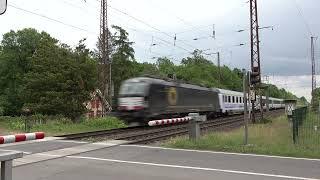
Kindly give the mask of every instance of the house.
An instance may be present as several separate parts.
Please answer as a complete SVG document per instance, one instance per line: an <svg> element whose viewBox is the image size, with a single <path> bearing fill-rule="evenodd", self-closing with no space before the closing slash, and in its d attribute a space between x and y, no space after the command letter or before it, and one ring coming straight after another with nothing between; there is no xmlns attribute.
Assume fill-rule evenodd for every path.
<svg viewBox="0 0 320 180"><path fill-rule="evenodd" d="M108 102L104 99L100 90L98 88L96 91L91 94L91 99L90 101L86 103L86 107L88 110L87 114L86 112L86 117L89 118L96 118L103 117L105 113L105 109L107 109L109 113L111 110L111 109Z"/></svg>

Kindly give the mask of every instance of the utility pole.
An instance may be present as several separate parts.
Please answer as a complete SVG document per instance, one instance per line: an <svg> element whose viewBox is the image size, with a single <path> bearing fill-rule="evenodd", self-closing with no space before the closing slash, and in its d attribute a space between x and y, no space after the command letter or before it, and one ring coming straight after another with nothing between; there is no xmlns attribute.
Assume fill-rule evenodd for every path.
<svg viewBox="0 0 320 180"><path fill-rule="evenodd" d="M222 80L221 69L221 65L220 56L220 52L217 52L213 53L205 53L205 55L212 55L216 54L217 56L217 61L218 71L219 75L218 73L219 79L219 80L220 85Z"/></svg>
<svg viewBox="0 0 320 180"><path fill-rule="evenodd" d="M315 50L314 46L316 38L317 37L311 37L311 53L312 69L312 97L314 94L314 92L316 88L316 72L315 68L316 70L315 57Z"/></svg>
<svg viewBox="0 0 320 180"><path fill-rule="evenodd" d="M222 78L221 74L221 70L220 57L220 52L217 52L217 59L218 63L217 61L218 66L219 78L219 82L221 85L221 79L222 81L221 76Z"/></svg>
<svg viewBox="0 0 320 180"><path fill-rule="evenodd" d="M245 129L244 144L247 145L248 143L248 102L249 102L247 98L248 88L249 90L248 80L249 74L250 76L249 71L247 74L246 70L243 70L243 95L244 111L244 119Z"/></svg>
<svg viewBox="0 0 320 180"><path fill-rule="evenodd" d="M266 111L268 114L270 106L269 101L269 83L270 85L269 80L269 76L265 76L266 78L266 82L267 86L266 89L267 87L266 92Z"/></svg>
<svg viewBox="0 0 320 180"><path fill-rule="evenodd" d="M100 25L100 37L99 41L100 61L98 69L99 71L99 87L102 91L102 95L105 100L106 103L103 109L103 115L104 115L112 110L112 104L111 106L112 100L112 81L111 77L112 69L110 57L109 52L109 40L108 19L108 15L107 6L108 8L107 0L101 0L101 4Z"/></svg>
<svg viewBox="0 0 320 180"><path fill-rule="evenodd" d="M251 72L252 70L251 77L250 76L251 80L252 89L255 93L254 94L255 98L252 98L252 120L255 124L255 105L256 95L260 86L261 82L261 78L260 57L260 50L259 43L260 45L259 36L258 11L257 2L257 1L258 0L250 0L250 25L251 45ZM263 119L262 95L260 93L260 99L261 119Z"/></svg>

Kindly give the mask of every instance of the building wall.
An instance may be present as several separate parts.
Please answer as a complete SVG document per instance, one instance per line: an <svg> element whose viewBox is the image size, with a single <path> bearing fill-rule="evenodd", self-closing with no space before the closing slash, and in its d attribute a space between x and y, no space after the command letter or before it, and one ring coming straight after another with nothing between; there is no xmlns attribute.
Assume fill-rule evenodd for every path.
<svg viewBox="0 0 320 180"><path fill-rule="evenodd" d="M102 102L99 97L95 95L86 105L87 110L88 108L88 113L86 113L86 117L89 118L95 118L102 117Z"/></svg>

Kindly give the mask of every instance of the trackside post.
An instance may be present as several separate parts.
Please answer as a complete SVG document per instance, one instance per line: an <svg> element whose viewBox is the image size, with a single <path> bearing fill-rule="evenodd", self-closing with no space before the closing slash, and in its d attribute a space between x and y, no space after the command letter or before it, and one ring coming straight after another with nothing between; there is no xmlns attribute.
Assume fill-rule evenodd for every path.
<svg viewBox="0 0 320 180"><path fill-rule="evenodd" d="M3 180L12 180L12 172L13 160L19 158L23 157L23 153L19 152L1 152L0 150L0 154L1 170L1 174L0 179Z"/></svg>
<svg viewBox="0 0 320 180"><path fill-rule="evenodd" d="M201 122L203 122L207 120L207 117L205 116L200 116L199 113L189 113L189 115L187 116L191 117L191 121L189 123L189 139L192 140L196 140L200 138L201 133L200 126Z"/></svg>
<svg viewBox="0 0 320 180"><path fill-rule="evenodd" d="M250 74L249 72L246 72L246 70L243 70L243 96L244 102L243 100L244 104L244 119L245 129L244 144L247 145L248 143L248 114L247 116L248 112L247 93L249 88L248 87L248 78Z"/></svg>

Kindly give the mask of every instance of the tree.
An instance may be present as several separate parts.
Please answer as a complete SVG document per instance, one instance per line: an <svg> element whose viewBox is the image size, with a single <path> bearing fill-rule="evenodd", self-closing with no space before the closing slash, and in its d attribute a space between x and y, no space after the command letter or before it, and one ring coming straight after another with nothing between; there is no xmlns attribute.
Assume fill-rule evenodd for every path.
<svg viewBox="0 0 320 180"><path fill-rule="evenodd" d="M158 58L156 65L158 69L164 77L166 77L170 74L174 74L176 73L175 70L175 66L173 62L169 59L165 57L161 58Z"/></svg>
<svg viewBox="0 0 320 180"><path fill-rule="evenodd" d="M52 115L61 114L74 120L81 116L86 110L84 103L90 99L90 93L94 90L96 83L96 63L89 55L89 51L84 44L84 40L80 41L79 45L73 50L64 44L60 46L55 43L52 43L48 37L41 40L36 53L32 56L31 61L32 68L30 70L23 79L25 84L24 91L24 107L30 108L32 112L48 115Z"/></svg>
<svg viewBox="0 0 320 180"><path fill-rule="evenodd" d="M134 50L132 46L133 44L134 43L129 41L128 36L129 34L122 28L118 26L112 26L112 27L115 31L115 32L112 37L113 37L112 45L114 50L111 56L112 60L112 79L114 86L114 92L116 96L118 94L121 83L123 81L135 75L134 64Z"/></svg>
<svg viewBox="0 0 320 180"><path fill-rule="evenodd" d="M316 88L313 93L312 95L311 106L314 111L318 110L319 109L320 97L320 88Z"/></svg>
<svg viewBox="0 0 320 180"><path fill-rule="evenodd" d="M185 65L192 64L212 64L212 62L211 62L205 58L204 58L203 54L202 56L203 51L197 49L192 53L192 57L183 58L181 62L181 64Z"/></svg>
<svg viewBox="0 0 320 180"><path fill-rule="evenodd" d="M309 104L307 100L304 96L303 96L299 98L298 103L299 104L303 106L308 106Z"/></svg>
<svg viewBox="0 0 320 180"><path fill-rule="evenodd" d="M11 31L3 35L3 39L0 46L0 106L4 115L16 115L21 113L21 109L24 103L21 96L23 93L24 84L22 80L26 73L28 73L31 67L30 61L32 57L39 47L41 39L47 39L51 43L55 43L58 41L55 39L50 37L50 35L44 32L39 33L34 29L28 28L14 32L16 31Z"/></svg>

